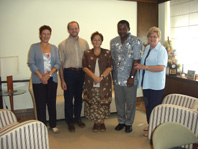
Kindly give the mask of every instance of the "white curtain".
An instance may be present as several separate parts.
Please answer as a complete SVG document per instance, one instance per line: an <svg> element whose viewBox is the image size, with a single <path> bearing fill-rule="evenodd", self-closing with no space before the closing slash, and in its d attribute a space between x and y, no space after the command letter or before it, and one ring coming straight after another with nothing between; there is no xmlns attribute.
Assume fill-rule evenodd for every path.
<svg viewBox="0 0 198 149"><path fill-rule="evenodd" d="M195 70L197 74L198 72L198 0L171 0L170 5L170 15L171 39L173 47L176 51L176 58L178 59L178 63L183 64L184 64L184 72L187 72L187 70Z"/></svg>

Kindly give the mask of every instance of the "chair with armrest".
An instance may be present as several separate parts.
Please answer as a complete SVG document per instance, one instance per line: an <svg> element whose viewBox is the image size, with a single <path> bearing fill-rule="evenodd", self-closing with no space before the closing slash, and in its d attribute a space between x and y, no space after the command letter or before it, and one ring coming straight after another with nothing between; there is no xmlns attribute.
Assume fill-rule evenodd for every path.
<svg viewBox="0 0 198 149"><path fill-rule="evenodd" d="M185 126L178 123L172 122L167 122L159 125L154 131L152 139L154 149L166 149L170 148L177 147L188 144L198 143L198 139L190 129Z"/></svg>
<svg viewBox="0 0 198 149"><path fill-rule="evenodd" d="M42 122L35 120L31 120L20 123L18 123L16 117L11 111L3 109L0 109L0 148L4 149L15 149L30 148L35 149L40 148L45 149L49 149L49 144L48 131L46 127Z"/></svg>
<svg viewBox="0 0 198 149"><path fill-rule="evenodd" d="M150 116L149 125L148 138L151 139L153 131L161 124L167 122L175 122L185 126L190 129L195 136L198 137L198 109L196 108L197 102L198 104L198 99L196 98L180 94L170 94L165 97L162 103L154 108ZM185 147L190 148L194 147L193 146L192 144L190 145L185 145ZM191 108L195 106L195 108Z"/></svg>

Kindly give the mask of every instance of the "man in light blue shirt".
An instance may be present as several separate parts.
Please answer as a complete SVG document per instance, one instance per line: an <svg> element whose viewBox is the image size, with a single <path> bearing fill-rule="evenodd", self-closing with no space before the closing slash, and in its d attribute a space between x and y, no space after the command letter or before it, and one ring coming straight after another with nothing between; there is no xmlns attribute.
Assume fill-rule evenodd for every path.
<svg viewBox="0 0 198 149"><path fill-rule="evenodd" d="M124 128L125 126L125 132L129 133L130 132L132 131L132 124L134 120L136 105L136 96L138 81L138 77L139 75L134 68L134 64L140 62L141 56L142 47L142 43L138 38L134 36L129 33L130 29L129 24L126 20L121 20L118 24L118 32L119 36L112 39L110 44L111 48L111 53L112 55L114 68L113 69L113 78L115 93L115 99L118 117L118 121L119 123L115 128L115 130L120 130ZM126 106L126 111L125 109Z"/></svg>

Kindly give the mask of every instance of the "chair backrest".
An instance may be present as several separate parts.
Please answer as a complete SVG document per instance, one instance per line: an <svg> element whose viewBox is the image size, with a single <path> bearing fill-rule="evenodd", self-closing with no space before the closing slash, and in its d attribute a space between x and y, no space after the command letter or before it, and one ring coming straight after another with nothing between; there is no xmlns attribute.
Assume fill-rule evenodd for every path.
<svg viewBox="0 0 198 149"><path fill-rule="evenodd" d="M153 143L153 145L154 149L164 149L171 148L188 144L198 143L198 138L193 134L191 130L186 127L185 126L178 123L172 122L167 122L158 126L154 131L152 139Z"/></svg>
<svg viewBox="0 0 198 149"><path fill-rule="evenodd" d="M36 103L33 90L32 81L32 77L30 78L29 87L29 91L32 98L33 105L34 111L34 116L36 120L38 119L37 116L37 112Z"/></svg>
<svg viewBox="0 0 198 149"><path fill-rule="evenodd" d="M58 76L58 81L57 92L57 96L63 96L64 94L64 92L61 87L61 82L59 74L57 74Z"/></svg>
<svg viewBox="0 0 198 149"><path fill-rule="evenodd" d="M162 104L171 104L180 106L188 108L190 108L197 99L198 101L198 98L193 97L181 94L170 94L168 95L163 99Z"/></svg>
<svg viewBox="0 0 198 149"><path fill-rule="evenodd" d="M0 109L0 129L2 129L4 127L13 123L17 123L17 121L16 117L13 112L10 111L5 109Z"/></svg>
<svg viewBox="0 0 198 149"><path fill-rule="evenodd" d="M47 127L41 122L37 120L31 120L20 123L9 125L9 126L2 129L0 129L0 148L5 149L13 149L17 148L21 149L25 149L29 148L34 149L49 149L49 140Z"/></svg>

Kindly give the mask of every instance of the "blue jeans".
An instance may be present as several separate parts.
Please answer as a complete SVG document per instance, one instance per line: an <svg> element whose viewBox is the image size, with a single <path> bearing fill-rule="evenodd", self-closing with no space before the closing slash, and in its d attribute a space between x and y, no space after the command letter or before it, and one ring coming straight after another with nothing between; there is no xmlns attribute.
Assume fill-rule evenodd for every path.
<svg viewBox="0 0 198 149"><path fill-rule="evenodd" d="M76 120L80 120L82 118L80 118L82 106L82 95L84 79L84 75L85 75L84 71L77 71L69 69L64 69L64 79L67 85L67 90L64 91L65 105L65 120L67 124L74 124ZM73 100L74 98L74 102Z"/></svg>

